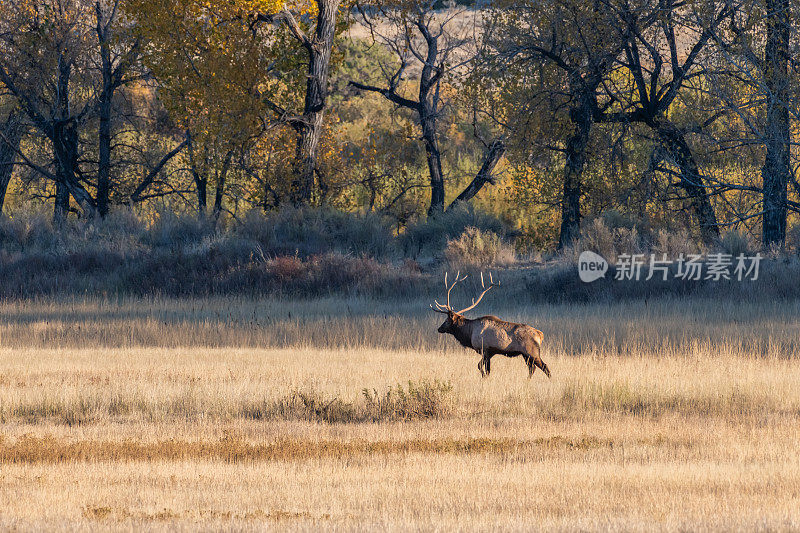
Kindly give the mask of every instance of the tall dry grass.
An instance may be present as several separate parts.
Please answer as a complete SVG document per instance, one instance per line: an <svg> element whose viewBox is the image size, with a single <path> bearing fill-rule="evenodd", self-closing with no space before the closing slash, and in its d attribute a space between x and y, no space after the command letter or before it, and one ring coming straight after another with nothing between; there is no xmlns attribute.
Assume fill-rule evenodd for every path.
<svg viewBox="0 0 800 533"><path fill-rule="evenodd" d="M491 377L480 380L476 355L434 332L440 318L426 311L423 299L397 302L358 298L310 300L259 299L99 300L4 302L0 315L0 527L26 529L367 529L512 530L529 529L644 530L749 529L791 530L800 527L800 362L795 356L797 303L789 302L720 304L711 300L666 300L612 304L519 306L488 296L483 310L532 323L545 332L543 358L554 373L550 381L538 372L530 381L523 361L496 356Z"/></svg>

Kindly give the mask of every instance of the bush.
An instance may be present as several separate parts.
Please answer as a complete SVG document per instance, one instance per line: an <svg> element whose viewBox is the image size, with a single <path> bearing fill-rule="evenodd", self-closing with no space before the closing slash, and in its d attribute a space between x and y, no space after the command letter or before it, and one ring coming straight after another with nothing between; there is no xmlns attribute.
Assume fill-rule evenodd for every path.
<svg viewBox="0 0 800 533"><path fill-rule="evenodd" d="M296 254L303 257L337 252L341 254L363 254L378 258L385 258L391 255L394 238L388 222L375 214L357 215L328 208L285 208L273 213L265 214L256 210L248 212L240 226L235 230L240 236L258 243L265 256L271 257Z"/></svg>
<svg viewBox="0 0 800 533"><path fill-rule="evenodd" d="M144 242L152 246L174 249L187 245L191 245L201 242L204 238L209 237L215 233L213 222L193 215L176 215L170 212L164 212L159 215L156 222L150 226L143 238Z"/></svg>
<svg viewBox="0 0 800 533"><path fill-rule="evenodd" d="M314 390L297 390L273 402L262 402L245 407L240 414L245 418L299 420L328 423L362 423L418 420L445 416L451 409L450 393L453 389L452 384L436 381L415 383L409 380L407 388L399 384L380 393L375 389L363 389L362 393L364 402L344 401L336 397L330 398Z"/></svg>
<svg viewBox="0 0 800 533"><path fill-rule="evenodd" d="M699 253L700 248L696 242L692 240L687 230L680 230L673 232L665 230L659 230L655 237L655 242L651 250L660 257L665 253L669 259L674 259L680 256L681 254L685 255Z"/></svg>
<svg viewBox="0 0 800 533"><path fill-rule="evenodd" d="M795 223L790 225L787 230L786 237L786 244L787 250L792 250L796 254L800 255L800 224Z"/></svg>
<svg viewBox="0 0 800 533"><path fill-rule="evenodd" d="M57 239L52 223L52 215L40 210L25 210L11 217L0 215L0 244L4 249L19 251L33 248L38 249L45 249L53 246Z"/></svg>
<svg viewBox="0 0 800 533"><path fill-rule="evenodd" d="M610 262L616 262L618 254L630 254L643 253L644 245L635 226L631 228L619 227L612 229L599 217L583 228L580 239L571 252L575 257L571 258L577 261L577 254L587 250L598 253Z"/></svg>
<svg viewBox="0 0 800 533"><path fill-rule="evenodd" d="M467 227L459 237L448 241L444 252L448 263L452 266L463 267L476 266L480 267L487 266L507 266L513 264L516 260L516 255L513 246L505 242L495 233L491 231L483 231L474 227Z"/></svg>
<svg viewBox="0 0 800 533"><path fill-rule="evenodd" d="M419 385L409 380L407 390L400 384L390 388L382 395L376 390L363 389L363 395L366 401L365 416L373 421L386 421L424 419L440 417L451 409L447 398L453 389L451 384L434 380L433 382L423 381Z"/></svg>
<svg viewBox="0 0 800 533"><path fill-rule="evenodd" d="M718 246L722 251L735 257L741 254L749 256L754 254L756 247L747 233L735 229L731 229L722 234L718 242Z"/></svg>
<svg viewBox="0 0 800 533"><path fill-rule="evenodd" d="M459 237L469 227L475 228L502 236L507 235L504 226L500 220L490 215L475 211L471 207L461 204L441 214L430 217L423 221L418 221L409 225L399 239L404 257L416 258L423 256L438 258L442 257L446 246L449 240Z"/></svg>

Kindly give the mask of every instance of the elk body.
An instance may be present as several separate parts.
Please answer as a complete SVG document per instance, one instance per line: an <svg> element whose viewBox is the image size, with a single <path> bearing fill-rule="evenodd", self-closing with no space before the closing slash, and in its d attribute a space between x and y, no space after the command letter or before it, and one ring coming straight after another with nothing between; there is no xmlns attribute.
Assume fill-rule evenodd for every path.
<svg viewBox="0 0 800 533"><path fill-rule="evenodd" d="M477 366L483 377L489 376L491 359L494 355L501 354L509 357L522 356L528 368L530 379L538 366L549 379L551 374L547 366L539 356L544 333L528 325L508 322L492 315L471 319L465 318L464 313L476 307L486 293L495 285L491 281L488 289L483 283L483 275L481 279L484 290L471 306L459 311L454 311L450 304L450 293L455 285L467 277L460 278L458 273L452 285L448 285L445 274L445 285L447 289L447 305L436 303L430 306L434 311L448 315L438 330L439 333L453 335L459 343L468 348L474 349L482 357Z"/></svg>

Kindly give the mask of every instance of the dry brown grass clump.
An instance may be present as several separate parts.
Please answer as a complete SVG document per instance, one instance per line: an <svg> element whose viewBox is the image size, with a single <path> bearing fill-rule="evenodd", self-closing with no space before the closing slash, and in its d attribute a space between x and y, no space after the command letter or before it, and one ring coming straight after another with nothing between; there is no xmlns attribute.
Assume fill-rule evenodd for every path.
<svg viewBox="0 0 800 533"><path fill-rule="evenodd" d="M496 233L489 231L482 231L478 228L468 226L461 235L454 239L448 240L444 253L447 260L451 267L473 267L506 266L514 264L516 260L516 254L513 246L505 242Z"/></svg>

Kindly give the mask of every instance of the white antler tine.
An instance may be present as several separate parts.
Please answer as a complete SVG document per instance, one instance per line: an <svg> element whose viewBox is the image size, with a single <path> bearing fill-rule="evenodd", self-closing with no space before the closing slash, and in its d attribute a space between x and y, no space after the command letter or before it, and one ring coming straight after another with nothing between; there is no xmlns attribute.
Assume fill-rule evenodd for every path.
<svg viewBox="0 0 800 533"><path fill-rule="evenodd" d="M492 277L492 274L490 270L489 274L490 280L490 284L494 284Z"/></svg>
<svg viewBox="0 0 800 533"><path fill-rule="evenodd" d="M446 270L444 278L446 289L448 288L448 273Z"/></svg>
<svg viewBox="0 0 800 533"><path fill-rule="evenodd" d="M485 288L483 272L481 270L480 278L481 276L481 284L482 288Z"/></svg>

